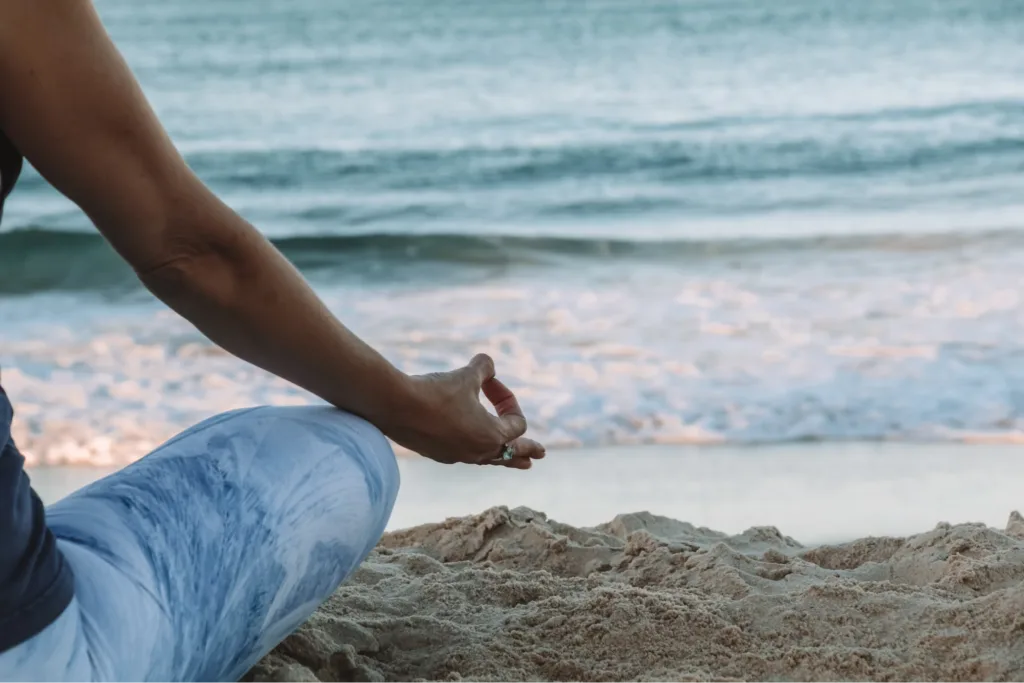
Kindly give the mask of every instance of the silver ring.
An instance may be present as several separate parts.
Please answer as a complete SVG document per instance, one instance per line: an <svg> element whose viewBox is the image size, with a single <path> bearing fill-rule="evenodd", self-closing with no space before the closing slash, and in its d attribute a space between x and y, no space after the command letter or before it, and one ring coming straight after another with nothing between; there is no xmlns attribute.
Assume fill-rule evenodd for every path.
<svg viewBox="0 0 1024 683"><path fill-rule="evenodd" d="M514 444L510 443L506 443L503 450L502 455L502 460L507 461L512 459L515 455L515 448Z"/></svg>

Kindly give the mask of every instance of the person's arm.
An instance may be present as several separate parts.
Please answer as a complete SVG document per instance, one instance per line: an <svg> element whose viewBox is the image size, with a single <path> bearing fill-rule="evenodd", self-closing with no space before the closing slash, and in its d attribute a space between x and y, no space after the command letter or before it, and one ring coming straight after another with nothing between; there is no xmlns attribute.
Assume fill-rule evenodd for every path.
<svg viewBox="0 0 1024 683"><path fill-rule="evenodd" d="M499 420L487 421L464 400L465 387L475 382L474 398L480 387L509 407L515 402L492 381L493 368L485 358L453 374L462 378L430 381L406 376L348 330L327 309L293 266L253 227L213 195L185 164L154 114L127 65L110 40L89 0L6 0L0 8L0 128L49 182L80 206L151 291L223 348L316 394L338 407L368 418L396 440L435 459L481 461L500 450L500 441L520 437L526 423L517 407ZM536 457L541 452L525 439L519 453ZM444 416L452 424L438 428L439 413L454 410L461 414ZM441 450L468 451L448 456Z"/></svg>

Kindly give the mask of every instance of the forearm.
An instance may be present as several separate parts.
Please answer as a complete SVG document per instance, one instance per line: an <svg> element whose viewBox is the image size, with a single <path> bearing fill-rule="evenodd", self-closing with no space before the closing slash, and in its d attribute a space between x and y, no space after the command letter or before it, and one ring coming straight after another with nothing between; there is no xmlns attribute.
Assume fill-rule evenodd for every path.
<svg viewBox="0 0 1024 683"><path fill-rule="evenodd" d="M388 415L402 409L408 400L408 378L347 328L332 314L295 269L272 244L204 188L193 189L185 208L170 214L166 233L179 235L165 262L139 272L140 279L154 294L196 326L205 336L235 355L308 390L336 406L379 424Z"/></svg>

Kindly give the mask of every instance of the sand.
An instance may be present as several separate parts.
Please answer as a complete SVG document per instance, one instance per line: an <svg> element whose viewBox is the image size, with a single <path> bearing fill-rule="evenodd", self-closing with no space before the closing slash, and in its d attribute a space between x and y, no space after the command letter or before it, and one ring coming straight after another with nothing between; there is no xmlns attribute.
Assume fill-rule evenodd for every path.
<svg viewBox="0 0 1024 683"><path fill-rule="evenodd" d="M976 524L938 524L934 529L906 538L867 538L840 545L806 548L772 527L755 527L735 537L646 513L621 515L597 528L578 528L558 523L531 509L492 508L480 514L388 534L357 573L296 633L289 637L251 671L249 680L588 680L1024 680L1024 518L1014 512L1005 531Z"/></svg>

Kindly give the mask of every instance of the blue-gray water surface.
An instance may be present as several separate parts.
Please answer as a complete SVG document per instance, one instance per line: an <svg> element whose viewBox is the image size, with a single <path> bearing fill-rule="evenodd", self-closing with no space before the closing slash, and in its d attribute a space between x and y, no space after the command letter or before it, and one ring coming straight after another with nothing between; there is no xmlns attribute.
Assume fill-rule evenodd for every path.
<svg viewBox="0 0 1024 683"><path fill-rule="evenodd" d="M480 350L495 355L501 375L518 389L538 437L562 446L649 442L766 442L845 439L1016 440L1024 431L1024 275L1024 4L1007 0L812 0L376 1L97 0L99 10L173 138L194 170L297 263L340 317L407 371L430 371L459 365ZM5 384L20 408L15 433L35 462L124 462L204 415L241 404L308 402L309 396L225 356L143 292L78 211L29 170L10 200L0 238L0 320Z"/></svg>

